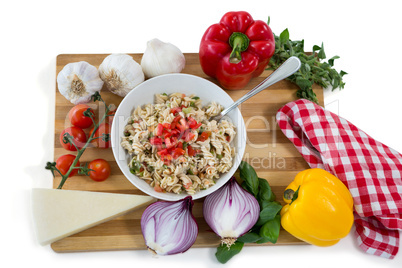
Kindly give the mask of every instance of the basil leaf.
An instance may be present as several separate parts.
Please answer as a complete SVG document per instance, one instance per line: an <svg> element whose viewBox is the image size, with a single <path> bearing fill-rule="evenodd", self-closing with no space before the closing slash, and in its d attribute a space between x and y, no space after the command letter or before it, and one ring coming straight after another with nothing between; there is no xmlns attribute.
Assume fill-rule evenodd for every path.
<svg viewBox="0 0 402 268"><path fill-rule="evenodd" d="M261 244L265 243L270 242L268 238L266 237L262 237L257 241L256 242L257 244Z"/></svg>
<svg viewBox="0 0 402 268"><path fill-rule="evenodd" d="M280 225L281 216L280 215L276 215L275 218L267 222L261 227L260 232L260 236L264 238L270 242L274 244L276 243L279 235L281 223Z"/></svg>
<svg viewBox="0 0 402 268"><path fill-rule="evenodd" d="M283 207L279 204L274 202L270 202L266 203L264 208L261 210L259 218L256 224L257 226L265 224L268 221L270 221L274 219L278 213L282 208Z"/></svg>
<svg viewBox="0 0 402 268"><path fill-rule="evenodd" d="M274 201L276 197L274 193L273 193L269 184L267 180L260 178L259 179L259 189L258 200Z"/></svg>
<svg viewBox="0 0 402 268"><path fill-rule="evenodd" d="M247 192L252 193L252 189L250 188L249 184L245 183L247 182L242 182L241 184L242 188L246 190Z"/></svg>
<svg viewBox="0 0 402 268"><path fill-rule="evenodd" d="M257 241L261 238L260 235L254 232L249 232L245 234L237 239L236 244L237 242L248 243L253 243Z"/></svg>
<svg viewBox="0 0 402 268"><path fill-rule="evenodd" d="M250 193L256 196L258 195L259 179L254 168L244 161L242 161L239 167L240 171L240 178L247 184L247 188L244 187L242 188L249 189Z"/></svg>
<svg viewBox="0 0 402 268"><path fill-rule="evenodd" d="M241 251L245 243L237 241L234 244L229 247L225 244L220 245L217 249L217 251L215 255L218 261L223 264L230 260L230 259Z"/></svg>

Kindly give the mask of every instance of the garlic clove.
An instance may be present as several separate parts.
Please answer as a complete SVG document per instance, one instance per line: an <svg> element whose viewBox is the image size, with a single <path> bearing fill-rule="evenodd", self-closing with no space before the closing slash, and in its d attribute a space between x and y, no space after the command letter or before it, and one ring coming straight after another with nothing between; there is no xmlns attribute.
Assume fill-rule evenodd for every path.
<svg viewBox="0 0 402 268"><path fill-rule="evenodd" d="M141 67L131 56L127 54L120 54L112 54L106 57L103 61L99 67L99 73L101 78L104 82L107 89L113 93L122 97L126 96L133 88L144 81L145 77Z"/></svg>
<svg viewBox="0 0 402 268"><path fill-rule="evenodd" d="M99 78L99 73L96 67L84 61L79 61L81 62L76 62L67 64L59 73L57 77L58 90L64 97L74 104L86 103L90 101L92 95L96 92L101 90L103 85L103 81Z"/></svg>
<svg viewBox="0 0 402 268"><path fill-rule="evenodd" d="M179 48L172 44L163 42L156 38L147 42L147 47L143 55L141 62L141 66L143 71L145 75L149 78L164 74L175 73L180 73L184 69L185 65L185 59L184 55Z"/></svg>

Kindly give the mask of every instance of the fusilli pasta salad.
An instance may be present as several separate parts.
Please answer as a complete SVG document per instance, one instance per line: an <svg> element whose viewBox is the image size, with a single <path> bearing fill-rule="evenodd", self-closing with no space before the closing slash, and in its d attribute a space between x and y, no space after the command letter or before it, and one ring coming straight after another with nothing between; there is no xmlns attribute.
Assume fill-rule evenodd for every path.
<svg viewBox="0 0 402 268"><path fill-rule="evenodd" d="M132 173L144 180L158 192L185 193L192 195L201 190L206 189L214 185L220 174L228 172L232 166L235 149L230 144L236 134L235 127L229 120L223 119L219 122L209 119L224 110L222 106L214 102L202 107L201 99L194 95L187 96L180 93L169 94L155 94L155 104L148 104L136 107L133 111L124 130L124 136L120 144L129 153L132 158L128 165Z"/></svg>

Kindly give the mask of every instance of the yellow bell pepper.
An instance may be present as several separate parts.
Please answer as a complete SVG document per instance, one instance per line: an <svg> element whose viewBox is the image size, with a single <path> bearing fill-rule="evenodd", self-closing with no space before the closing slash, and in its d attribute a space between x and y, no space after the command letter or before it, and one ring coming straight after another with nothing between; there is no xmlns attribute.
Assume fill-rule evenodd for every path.
<svg viewBox="0 0 402 268"><path fill-rule="evenodd" d="M353 224L354 219L353 212L353 199L347 187L336 177L323 169L315 168L305 170L297 174L293 182L290 183L285 190L283 199L287 204L281 209L281 226L288 232L297 238L311 244L319 246L331 246L337 243L341 239L348 235Z"/></svg>

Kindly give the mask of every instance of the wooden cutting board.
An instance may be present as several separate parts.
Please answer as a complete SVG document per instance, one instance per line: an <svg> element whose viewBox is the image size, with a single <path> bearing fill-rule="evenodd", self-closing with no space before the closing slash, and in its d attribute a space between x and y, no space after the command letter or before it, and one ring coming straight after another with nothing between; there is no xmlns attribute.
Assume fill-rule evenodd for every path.
<svg viewBox="0 0 402 268"><path fill-rule="evenodd" d="M298 172L309 167L290 141L286 138L277 126L275 115L278 109L288 102L297 99L296 95L297 87L288 81L281 81L248 100L239 107L244 118L247 130L247 145L243 159L251 164L256 170L259 177L267 179L277 197L277 201L282 202L282 195L285 188L294 178ZM57 252L124 250L146 249L140 226L141 215L144 209L140 209L58 241L51 245L52 249ZM62 189L132 194L144 194L129 182L122 173L114 160L112 149L88 148L80 159L81 164L97 158L103 158L111 164L112 175L105 182L95 182L85 176L75 176L68 179ZM63 149L59 141L59 134L70 125L67 114L73 105L59 93L56 87L54 162L60 156L71 152ZM193 212L199 226L199 234L193 247L215 247L219 245L219 239L210 229L202 218L202 199L195 201ZM98 67L108 54L64 54L57 57L56 73L58 74L66 64L73 62L84 61ZM217 81L206 76L201 69L197 53L187 53L186 58L186 67L182 72L202 77L216 83ZM253 79L245 89L236 91L226 91L235 101L269 75L273 71L265 71L261 76ZM305 244L282 229L276 245ZM118 106L122 98L102 89L102 97L106 103ZM315 85L314 89L321 105L323 105L323 89ZM102 113L102 105L96 102L89 105L98 113ZM137 62L141 61L142 54L130 54ZM54 180L53 187L57 188L62 177L58 176ZM258 246L274 245L269 242ZM250 247L258 244L245 244Z"/></svg>

